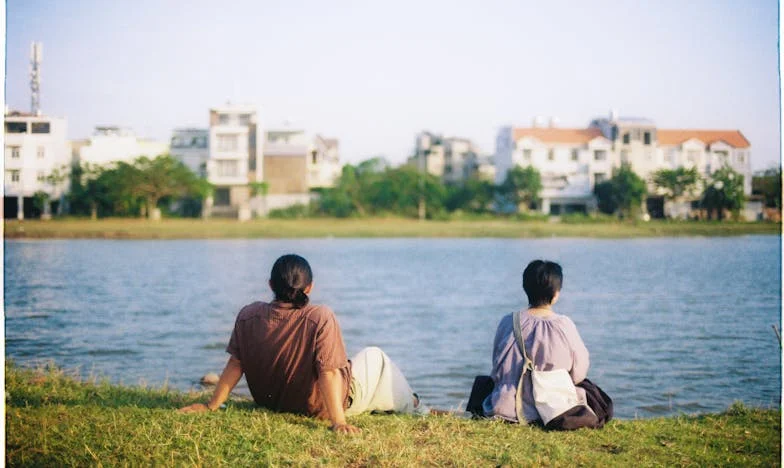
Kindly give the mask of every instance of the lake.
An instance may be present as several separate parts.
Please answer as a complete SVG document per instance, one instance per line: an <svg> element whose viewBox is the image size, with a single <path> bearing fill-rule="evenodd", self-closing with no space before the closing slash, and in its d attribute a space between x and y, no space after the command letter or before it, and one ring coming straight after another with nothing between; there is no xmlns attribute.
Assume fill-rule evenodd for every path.
<svg viewBox="0 0 784 468"><path fill-rule="evenodd" d="M426 403L439 408L463 409L475 375L490 372L492 344L498 320L527 303L521 285L522 270L529 261L540 257L560 262L564 270L564 288L556 310L573 318L592 356L589 377L614 399L617 418L628 418L721 411L738 399L750 405L779 407L781 392L781 348L771 325L781 328L781 241L779 236L746 236L726 238L667 238L615 240L580 239L364 239L123 241L97 240L5 241L5 356L25 366L51 360L59 366L129 384L167 385L183 390L199 387L198 378L209 372L220 373L228 356L224 350L240 307L255 300L272 300L266 281L275 258L286 253L298 253L308 259L314 271L313 301L330 305L338 316L349 355L368 345L380 346L395 360ZM237 391L248 393L243 380Z"/></svg>

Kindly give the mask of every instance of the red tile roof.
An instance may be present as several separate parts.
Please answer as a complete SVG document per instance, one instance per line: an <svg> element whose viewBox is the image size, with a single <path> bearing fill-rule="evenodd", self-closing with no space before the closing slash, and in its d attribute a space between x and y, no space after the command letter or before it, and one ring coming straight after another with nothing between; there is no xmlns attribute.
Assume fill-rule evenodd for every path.
<svg viewBox="0 0 784 468"><path fill-rule="evenodd" d="M513 128L513 140L516 141L525 137L531 137L546 143L586 144L595 138L602 136L601 130L597 128L579 129L557 128Z"/></svg>
<svg viewBox="0 0 784 468"><path fill-rule="evenodd" d="M750 143L739 130L683 130L677 129L673 130L659 129L657 135L659 145L678 145L690 139L697 139L708 145L718 141L722 141L735 148L746 148L750 147Z"/></svg>

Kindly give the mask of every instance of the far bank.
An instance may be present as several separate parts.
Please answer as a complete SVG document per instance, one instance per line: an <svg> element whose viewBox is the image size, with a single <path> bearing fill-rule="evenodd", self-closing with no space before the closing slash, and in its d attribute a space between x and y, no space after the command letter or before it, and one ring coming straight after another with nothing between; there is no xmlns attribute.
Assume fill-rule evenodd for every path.
<svg viewBox="0 0 784 468"><path fill-rule="evenodd" d="M430 238L543 238L552 237L607 238L761 235L781 235L781 223L765 222L717 222L695 221L604 222L522 221L506 219L459 220L440 221L430 220L423 221L400 218L351 218L257 219L245 222L217 219L166 219L159 221L150 221L145 219L111 218L96 220L71 218L46 221L34 220L5 220L4 225L4 238L10 239L85 238L126 239L191 239L322 238L326 237L357 238L421 237Z"/></svg>

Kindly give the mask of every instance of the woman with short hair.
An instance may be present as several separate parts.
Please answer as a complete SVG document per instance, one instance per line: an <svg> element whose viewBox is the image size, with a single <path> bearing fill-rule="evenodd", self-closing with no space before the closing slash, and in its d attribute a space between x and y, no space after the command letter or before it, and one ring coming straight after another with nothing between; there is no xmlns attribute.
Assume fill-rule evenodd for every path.
<svg viewBox="0 0 784 468"><path fill-rule="evenodd" d="M275 297L272 302L255 302L244 307L239 313L226 351L231 354L210 401L206 404L196 404L181 408L181 412L213 411L221 406L244 374L253 399L258 405L271 410L303 414L329 420L333 431L351 433L358 432L357 428L347 423L346 416L373 411L391 411L405 413L426 413L427 409L421 404L400 370L383 351L375 347L365 348L349 361L347 357L341 331L334 312L328 306L311 304L309 298L313 285L312 271L307 261L298 255L291 254L280 257L272 267L269 283Z"/></svg>
<svg viewBox="0 0 784 468"><path fill-rule="evenodd" d="M526 267L523 274L523 288L528 298L528 307L520 313L521 334L527 354L537 370L567 369L575 385L586 378L589 366L589 354L573 321L567 316L555 313L552 308L559 298L563 280L561 265L550 261L534 260ZM485 416L495 417L514 422L532 422L541 421L534 402L530 372L526 372L523 382L522 413L526 421L518 421L516 406L516 394L519 381L524 369L524 359L515 337L513 320L514 314L507 314L499 323L493 346L493 368L491 374L494 385L492 392L484 399L482 406ZM576 387L579 403L586 403L586 396L584 388Z"/></svg>

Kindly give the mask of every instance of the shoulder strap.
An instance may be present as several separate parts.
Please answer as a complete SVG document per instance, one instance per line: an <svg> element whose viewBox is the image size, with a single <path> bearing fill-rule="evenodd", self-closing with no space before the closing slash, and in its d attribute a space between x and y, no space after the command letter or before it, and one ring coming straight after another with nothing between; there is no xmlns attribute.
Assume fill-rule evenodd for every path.
<svg viewBox="0 0 784 468"><path fill-rule="evenodd" d="M533 369L533 362L529 359L525 350L525 345L522 336L520 321L521 311L519 310L513 313L513 327L514 331L515 339L520 349L524 359L524 371Z"/></svg>

